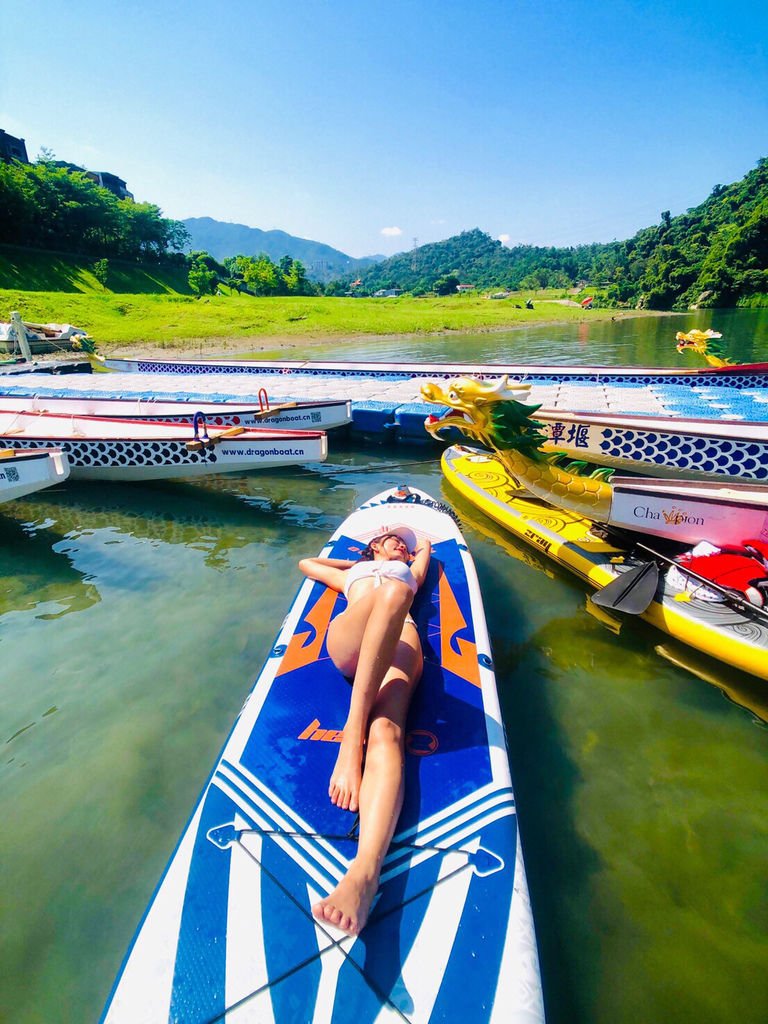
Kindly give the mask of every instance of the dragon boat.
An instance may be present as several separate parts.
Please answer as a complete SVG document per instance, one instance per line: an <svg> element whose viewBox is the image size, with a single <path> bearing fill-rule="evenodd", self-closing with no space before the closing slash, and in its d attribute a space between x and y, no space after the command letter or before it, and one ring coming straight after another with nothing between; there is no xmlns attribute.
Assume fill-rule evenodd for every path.
<svg viewBox="0 0 768 1024"><path fill-rule="evenodd" d="M722 389L696 387L687 389L666 389L660 398L663 408L649 399L646 406L630 393L592 394L572 392L564 398L550 389L537 388L538 417L548 438L543 447L614 469L658 477L727 481L737 483L768 483L768 401L757 391L729 392L727 402ZM733 369L737 364L726 357L721 334L710 329L693 331L676 333L677 352L692 351L704 357L711 369ZM739 365L740 370L768 371L768 363Z"/></svg>
<svg viewBox="0 0 768 1024"><path fill-rule="evenodd" d="M768 689L753 675L738 671L721 660L711 657L668 635L663 635L654 646L654 653L689 675L694 676L718 689L726 700L743 708L756 719L768 724ZM452 506L459 515L465 530L469 527L532 572L539 573L553 580L561 578L566 567L563 563L548 556L539 544L535 545L506 528L457 491L453 484L448 484ZM632 621L631 617L620 616L594 604L591 591L586 593L583 610L617 638L616 654L620 656L621 640ZM572 649L568 648L568 664L574 656ZM586 656L592 659L592 653L587 651Z"/></svg>
<svg viewBox="0 0 768 1024"><path fill-rule="evenodd" d="M99 397L85 393L64 395L43 393L48 389L24 389L22 380L20 387L17 381L12 393L0 393L0 412L48 413L65 416L118 418L124 420L172 423L191 423L196 413L202 413L210 425L217 427L275 427L286 430L329 430L351 423L351 404L349 400L282 401L272 405L264 389L259 393L257 403L239 403L231 401L160 400L139 395L135 397Z"/></svg>
<svg viewBox="0 0 768 1024"><path fill-rule="evenodd" d="M686 388L713 386L739 389L768 387L768 363L734 364L724 359L711 361L707 367L695 368L648 366L635 367L627 366L495 363L491 364L353 361L200 360L128 359L105 357L97 352L92 342L81 339L78 343L87 356L94 372L107 372L240 375L296 374L324 379L343 377L381 378L390 381L431 378L448 379L453 376L481 374L486 377L505 376L534 384L543 383L622 385L641 384L679 384ZM690 332L677 337L692 337L706 332ZM693 341L682 346L693 348L697 342Z"/></svg>
<svg viewBox="0 0 768 1024"><path fill-rule="evenodd" d="M725 355L726 346L722 340L722 334L711 329L704 331L694 329L687 332L676 332L677 351L681 353L687 351L703 356L708 366L717 370L731 369L735 367L768 370L768 363L760 363L738 364Z"/></svg>
<svg viewBox="0 0 768 1024"><path fill-rule="evenodd" d="M739 421L716 418L721 406L715 400L700 398L694 411L690 400L685 403L685 415L680 414L681 407L672 406L666 415L648 415L635 413L570 411L539 407L536 414L546 438L542 443L545 450L562 452L574 459L587 461L621 471L662 478L749 484L768 484L768 421Z"/></svg>
<svg viewBox="0 0 768 1024"><path fill-rule="evenodd" d="M619 478L604 467L597 469L541 450L546 439L533 415L536 409L519 402L520 390L459 377L444 390L434 383L423 386L424 399L448 409L425 423L428 433L438 437L450 424L486 450L455 447L443 454L443 474L467 498L508 529L532 543L604 592L593 600L609 610L639 614L683 642L754 675L768 679L768 505L768 490L697 483L686 486L642 478ZM656 548L648 546L648 534L658 539Z"/></svg>
<svg viewBox="0 0 768 1024"><path fill-rule="evenodd" d="M691 545L703 540L724 544L740 543L745 537L768 536L768 486L693 480L660 480L637 476L618 476L608 467L593 468L585 459L573 459L570 452L545 450L553 444L541 421L533 418L540 407L526 404L527 388L509 385L506 377L497 382L485 382L472 377L454 378L445 389L433 382L422 385L421 394L427 402L445 407L443 414L428 417L425 424L428 433L436 437L451 427L496 453L509 471L532 495L594 521Z"/></svg>
<svg viewBox="0 0 768 1024"><path fill-rule="evenodd" d="M619 613L634 614L697 651L762 680L768 680L768 612L748 600L742 592L709 581L674 558L633 539L630 535L607 532L589 519L539 500L523 489L496 453L458 445L449 448L442 454L442 471L449 484L484 514L537 551L570 570L597 591L590 600L616 620ZM752 565L747 570L751 578L768 579L767 561L745 556L732 556ZM693 562L699 569L707 555Z"/></svg>
<svg viewBox="0 0 768 1024"><path fill-rule="evenodd" d="M205 417L197 415L192 425L145 422L103 417L82 418L46 413L9 413L0 411L0 445L12 449L40 449L59 448L66 454L73 479L136 481L194 477L325 461L327 454L327 435L321 431L297 431L235 427L219 430L209 429Z"/></svg>

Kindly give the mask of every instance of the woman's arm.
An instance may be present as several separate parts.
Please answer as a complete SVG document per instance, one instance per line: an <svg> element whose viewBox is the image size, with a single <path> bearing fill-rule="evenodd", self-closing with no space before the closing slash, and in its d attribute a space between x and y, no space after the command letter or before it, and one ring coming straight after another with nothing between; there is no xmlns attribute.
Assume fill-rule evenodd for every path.
<svg viewBox="0 0 768 1024"><path fill-rule="evenodd" d="M346 559L306 558L299 561L299 569L305 576L323 583L341 593L344 588L344 580L345 572L356 562Z"/></svg>
<svg viewBox="0 0 768 1024"><path fill-rule="evenodd" d="M410 565L411 571L417 581L418 585L422 585L426 577L429 566L431 555L431 542L427 539L422 539L414 552L414 556Z"/></svg>

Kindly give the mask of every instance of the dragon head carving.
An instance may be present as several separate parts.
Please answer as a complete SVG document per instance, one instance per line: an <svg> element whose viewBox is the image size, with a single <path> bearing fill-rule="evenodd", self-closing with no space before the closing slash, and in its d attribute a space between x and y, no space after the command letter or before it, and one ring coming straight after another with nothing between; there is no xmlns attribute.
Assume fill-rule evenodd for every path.
<svg viewBox="0 0 768 1024"><path fill-rule="evenodd" d="M716 367L733 365L732 361L724 356L725 344L717 339L722 339L722 334L711 329L704 331L694 329L688 332L677 332L676 337L677 344L676 348L679 353L689 349L704 356L708 364Z"/></svg>
<svg viewBox="0 0 768 1024"><path fill-rule="evenodd" d="M421 395L427 402L448 407L442 414L429 416L425 422L425 429L434 437L450 427L455 427L470 438L498 451L514 449L535 459L540 457L539 446L548 439L540 430L542 424L531 418L540 405L525 405L522 400L528 396L531 385L519 384L509 386L508 376L504 375L498 381L486 382L470 376L457 377L448 382L445 387L432 381L421 386Z"/></svg>

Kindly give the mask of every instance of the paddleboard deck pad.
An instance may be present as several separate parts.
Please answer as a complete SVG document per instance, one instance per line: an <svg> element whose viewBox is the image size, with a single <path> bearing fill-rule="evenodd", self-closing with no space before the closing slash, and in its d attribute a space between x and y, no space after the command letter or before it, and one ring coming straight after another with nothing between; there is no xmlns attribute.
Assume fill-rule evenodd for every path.
<svg viewBox="0 0 768 1024"><path fill-rule="evenodd" d="M625 548L611 542L591 521L577 514L551 506L525 492L500 461L487 451L456 445L443 452L442 467L446 480L471 503L514 535L529 543L540 553L565 566L585 581L600 590L612 583L620 573L636 568L649 560L648 553L634 553L630 538ZM768 679L768 617L760 610L730 603L700 582L663 565L654 599L640 617L694 648L761 679Z"/></svg>
<svg viewBox="0 0 768 1024"><path fill-rule="evenodd" d="M406 740L405 801L367 925L356 939L312 918L311 905L334 889L356 853L356 816L332 806L327 792L351 690L328 657L325 640L328 623L345 607L345 599L316 581L304 581L164 874L125 959L101 1020L110 1024L233 1022L237 1024L420 1022L544 1022L544 1012L536 942L489 641L475 569L463 537L448 512L422 492L397 489L374 496L347 519L320 553L325 558L357 558L370 538L405 525L433 542L430 570L412 606L426 660L409 715Z"/></svg>

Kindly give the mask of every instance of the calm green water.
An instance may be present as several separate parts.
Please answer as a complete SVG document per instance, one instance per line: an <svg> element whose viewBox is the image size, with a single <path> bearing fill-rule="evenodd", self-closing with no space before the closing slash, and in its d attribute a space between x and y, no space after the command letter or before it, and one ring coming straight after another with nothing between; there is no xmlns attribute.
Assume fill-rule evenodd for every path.
<svg viewBox="0 0 768 1024"><path fill-rule="evenodd" d="M87 1023L97 1018L127 945L213 762L299 584L296 560L319 549L342 518L373 493L405 480L455 504L480 575L494 648L540 946L550 1024L723 1024L763 1024L768 1018L768 900L766 896L768 790L768 687L707 661L696 676L655 652L665 639L642 623L628 623L618 636L586 612L582 585L505 536L442 484L434 449L368 447L332 441L328 462L320 467L163 486L74 485L0 509L0 722L4 752L0 806L3 824L3 934L0 1018L19 1024ZM475 339L414 341L400 358L424 358L426 346L452 360L477 359L482 345L499 345L497 335ZM751 325L750 358L768 358L765 319L748 313L739 323ZM628 344L615 324L613 340L601 331L599 363ZM563 339L525 338L543 360L555 359ZM379 359L384 342L357 349ZM661 351L650 351L638 361L662 363Z"/></svg>
<svg viewBox="0 0 768 1024"><path fill-rule="evenodd" d="M299 340L291 344L293 357L363 360L372 361L394 359L404 361L505 362L552 363L572 365L648 365L690 368L705 365L703 358L690 353L676 353L675 332L683 330L712 328L722 333L729 358L735 362L768 361L768 309L756 310L700 311L678 315L633 318L571 325L543 326L485 333L424 336L338 341L319 347L303 348Z"/></svg>

